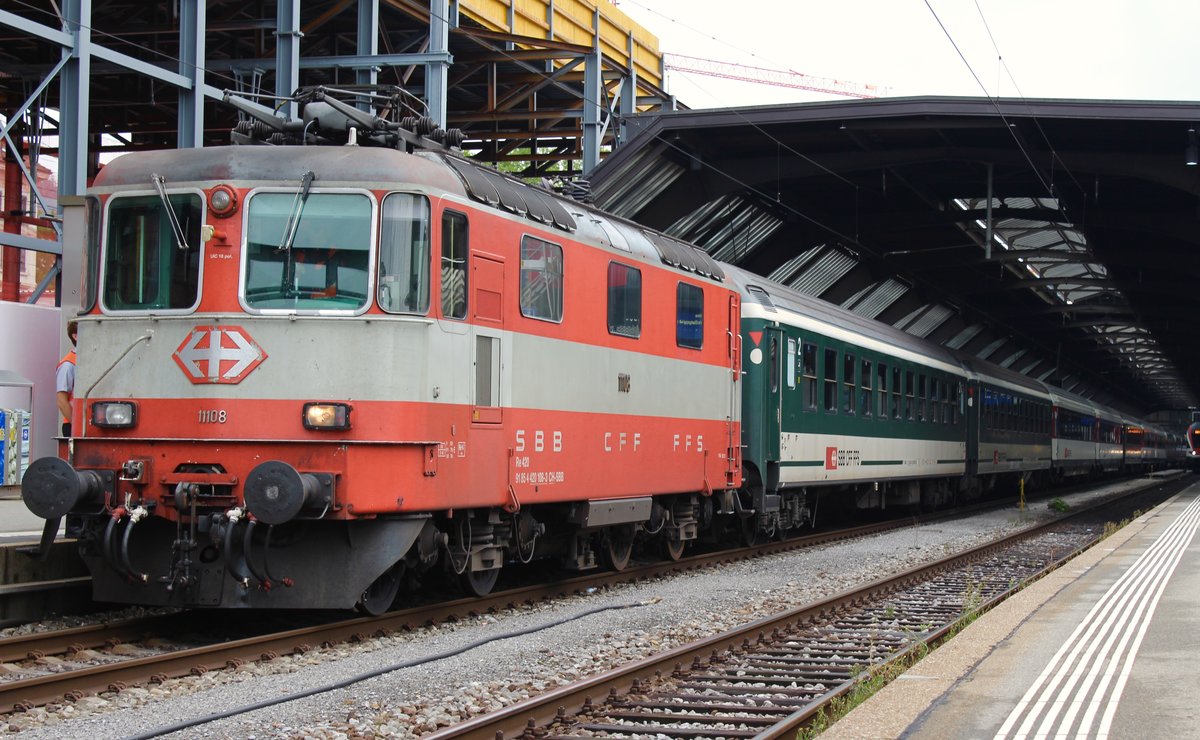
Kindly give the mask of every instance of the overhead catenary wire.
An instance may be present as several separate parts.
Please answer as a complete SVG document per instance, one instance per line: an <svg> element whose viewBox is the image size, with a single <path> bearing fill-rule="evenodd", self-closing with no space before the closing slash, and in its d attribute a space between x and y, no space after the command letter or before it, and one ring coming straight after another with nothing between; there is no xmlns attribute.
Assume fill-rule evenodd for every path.
<svg viewBox="0 0 1200 740"><path fill-rule="evenodd" d="M1055 194L1052 184L1047 182L1041 171L1034 162L1031 155L1015 132L1014 127L1000 107L996 98L992 96L942 20L932 6L930 0L923 0L926 6L961 60L999 117L1038 181L1046 192L1048 197L1054 200L1056 208L1063 217L1066 223L1072 223L1063 206L1060 198Z"/></svg>

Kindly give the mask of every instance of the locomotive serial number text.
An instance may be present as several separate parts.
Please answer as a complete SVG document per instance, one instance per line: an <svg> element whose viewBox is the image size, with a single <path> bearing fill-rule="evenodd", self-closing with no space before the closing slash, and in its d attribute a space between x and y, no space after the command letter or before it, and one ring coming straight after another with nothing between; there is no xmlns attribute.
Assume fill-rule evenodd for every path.
<svg viewBox="0 0 1200 740"><path fill-rule="evenodd" d="M222 424L226 423L228 416L226 410L222 409L203 409L198 411L198 422L202 424Z"/></svg>

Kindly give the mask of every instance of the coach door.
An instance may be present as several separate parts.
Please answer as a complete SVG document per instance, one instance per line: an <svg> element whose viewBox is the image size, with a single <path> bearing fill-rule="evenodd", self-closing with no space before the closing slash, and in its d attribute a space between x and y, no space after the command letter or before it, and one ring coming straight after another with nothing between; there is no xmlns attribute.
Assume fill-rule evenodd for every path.
<svg viewBox="0 0 1200 740"><path fill-rule="evenodd" d="M766 399L764 419L765 424L764 451L767 464L765 482L768 491L772 491L779 486L781 448L782 414L784 377L785 347L785 338L782 329L778 327L767 327L764 334L766 361L769 365L765 390Z"/></svg>
<svg viewBox="0 0 1200 740"><path fill-rule="evenodd" d="M964 416L966 435L966 476L971 477L978 476L980 440L980 422L982 401L978 381L968 380L966 386L965 392L960 393L960 409Z"/></svg>
<svg viewBox="0 0 1200 740"><path fill-rule="evenodd" d="M476 254L472 256L470 282L474 293L472 302L475 333L473 350L474 384L472 398L472 421L482 423L498 424L502 422L502 342L504 263L501 258Z"/></svg>

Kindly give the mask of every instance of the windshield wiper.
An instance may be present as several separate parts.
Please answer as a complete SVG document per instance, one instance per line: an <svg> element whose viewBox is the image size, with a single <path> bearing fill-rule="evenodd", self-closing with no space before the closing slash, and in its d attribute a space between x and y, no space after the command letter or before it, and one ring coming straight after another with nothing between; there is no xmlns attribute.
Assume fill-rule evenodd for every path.
<svg viewBox="0 0 1200 740"><path fill-rule="evenodd" d="M185 235L178 218L171 204L165 188L165 177L155 173L152 176L152 181L165 208L177 243L177 248L182 251L187 251L189 248Z"/></svg>
<svg viewBox="0 0 1200 740"><path fill-rule="evenodd" d="M300 187L295 195L285 230L283 239L278 248L279 251L286 251L291 249L297 232L302 212L308 198L312 182L315 178L315 174L311 171L307 171L302 175Z"/></svg>
<svg viewBox="0 0 1200 740"><path fill-rule="evenodd" d="M303 210L308 198L311 186L315 176L312 171L306 171L302 176L300 186L295 195L282 240L276 251L284 253L284 263L281 278L280 293L286 297L295 297L297 293L295 282L295 276L296 266L291 249L297 233Z"/></svg>

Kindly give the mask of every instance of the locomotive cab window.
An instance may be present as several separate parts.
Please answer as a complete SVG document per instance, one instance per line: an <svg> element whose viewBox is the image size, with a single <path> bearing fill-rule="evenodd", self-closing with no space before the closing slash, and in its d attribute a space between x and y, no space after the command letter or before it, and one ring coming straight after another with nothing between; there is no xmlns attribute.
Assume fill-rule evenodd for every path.
<svg viewBox="0 0 1200 740"><path fill-rule="evenodd" d="M424 314L428 311L430 300L430 207L427 198L403 193L391 193L384 199L379 251L379 272L377 298L380 308L387 312Z"/></svg>
<svg viewBox="0 0 1200 740"><path fill-rule="evenodd" d="M607 312L609 333L635 338L640 336L642 283L640 270L617 262L610 262L608 267L607 284L608 293Z"/></svg>
<svg viewBox="0 0 1200 740"><path fill-rule="evenodd" d="M700 287L681 282L677 285L677 313L676 326L677 346L695 349L701 349L703 345L704 313L704 292Z"/></svg>
<svg viewBox="0 0 1200 740"><path fill-rule="evenodd" d="M83 278L81 300L81 309L86 312L94 307L98 297L98 283L100 267L100 261L101 233L100 229L101 217L101 206L98 198L94 196L89 196L85 198L86 241L83 252L83 263L82 270Z"/></svg>
<svg viewBox="0 0 1200 740"><path fill-rule="evenodd" d="M553 322L561 322L563 313L563 252L561 246L530 236L524 236L521 245L520 284L520 305L522 316Z"/></svg>
<svg viewBox="0 0 1200 740"><path fill-rule="evenodd" d="M122 197L115 197L110 201L103 283L103 304L106 309L120 311L134 310L183 311L192 309L199 301L201 254L202 197L197 193L170 193L165 200L157 195ZM181 233L176 233L173 222L178 224Z"/></svg>
<svg viewBox="0 0 1200 740"><path fill-rule="evenodd" d="M249 309L264 311L355 311L365 307L369 296L369 274L372 233L372 204L368 195L355 193L309 193L306 198L299 193L260 192L249 199L244 284L245 303Z"/></svg>

